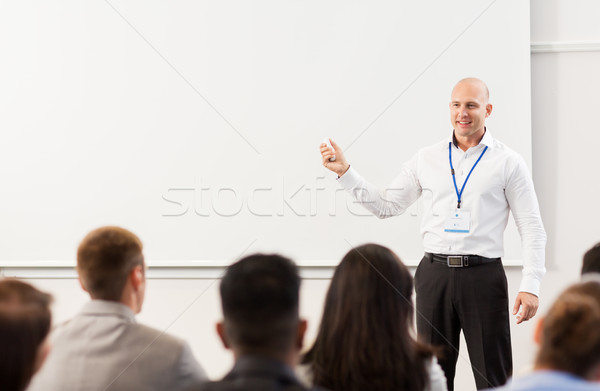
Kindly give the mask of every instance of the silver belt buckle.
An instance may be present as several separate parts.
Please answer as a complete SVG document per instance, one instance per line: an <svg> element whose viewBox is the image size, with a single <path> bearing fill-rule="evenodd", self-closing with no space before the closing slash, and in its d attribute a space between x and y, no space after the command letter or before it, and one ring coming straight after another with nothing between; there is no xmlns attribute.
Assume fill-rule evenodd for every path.
<svg viewBox="0 0 600 391"><path fill-rule="evenodd" d="M463 267L468 266L468 256L463 256L457 255L459 256L447 256L447 266L450 267Z"/></svg>

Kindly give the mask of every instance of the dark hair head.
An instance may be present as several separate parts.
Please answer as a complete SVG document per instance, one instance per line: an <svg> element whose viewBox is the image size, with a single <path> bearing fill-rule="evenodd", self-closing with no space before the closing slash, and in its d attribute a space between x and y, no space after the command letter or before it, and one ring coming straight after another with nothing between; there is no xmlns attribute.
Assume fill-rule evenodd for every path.
<svg viewBox="0 0 600 391"><path fill-rule="evenodd" d="M542 323L540 350L536 360L537 366L546 367L565 372L587 379L592 371L600 365L600 283L593 281L573 285L559 296L548 312Z"/></svg>
<svg viewBox="0 0 600 391"><path fill-rule="evenodd" d="M25 282L13 279L0 280L0 352L0 390L24 390L36 369L36 362L40 347L48 335L51 324L51 314L50 310L51 296L38 290Z"/></svg>
<svg viewBox="0 0 600 391"><path fill-rule="evenodd" d="M142 252L142 243L136 235L129 231L119 227L110 226L98 228L89 233L83 240L79 246L77 254L77 269L81 280L85 288L94 299L116 301L120 300L129 274L133 268L144 263L144 258Z"/></svg>
<svg viewBox="0 0 600 391"><path fill-rule="evenodd" d="M582 267L581 274L592 273L600 273L600 243L598 243L595 245L584 254L583 259L583 263Z"/></svg>
<svg viewBox="0 0 600 391"><path fill-rule="evenodd" d="M226 334L232 346L247 354L279 355L288 352L294 343L299 321L299 290L301 281L296 266L290 259L277 255L256 254L244 258L228 267L226 273L221 282L220 289Z"/></svg>
<svg viewBox="0 0 600 391"><path fill-rule="evenodd" d="M333 390L363 390L367 389L388 390L422 390L428 382L424 359L431 356L430 350L419 345L412 337L413 309L412 297L413 279L408 269L392 251L385 247L374 244L368 244L353 249L347 253L336 269L326 296L325 306L317 338L314 345L302 361L310 364L316 385Z"/></svg>

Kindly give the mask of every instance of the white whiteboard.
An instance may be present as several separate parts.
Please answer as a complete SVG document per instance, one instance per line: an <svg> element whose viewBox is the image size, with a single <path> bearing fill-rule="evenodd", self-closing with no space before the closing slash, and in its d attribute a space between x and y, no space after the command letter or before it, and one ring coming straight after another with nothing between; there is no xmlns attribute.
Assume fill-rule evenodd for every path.
<svg viewBox="0 0 600 391"><path fill-rule="evenodd" d="M447 105L453 84L464 76L478 76L489 84L494 111L487 124L494 135L531 161L529 17L529 1L295 1L68 1L55 2L39 1L3 2L0 6L0 130L0 261L73 261L77 244L89 230L108 223L127 227L142 237L148 261L232 261L244 252L278 251L303 261L337 261L351 246L371 241L391 246L406 261L418 260L422 254L417 205L403 216L383 221L369 215L340 191L333 175L321 166L318 145L328 135L344 147L351 164L372 182L385 187L403 163L419 148L447 137L451 130ZM506 240L506 258L520 258L519 239L511 220Z"/></svg>

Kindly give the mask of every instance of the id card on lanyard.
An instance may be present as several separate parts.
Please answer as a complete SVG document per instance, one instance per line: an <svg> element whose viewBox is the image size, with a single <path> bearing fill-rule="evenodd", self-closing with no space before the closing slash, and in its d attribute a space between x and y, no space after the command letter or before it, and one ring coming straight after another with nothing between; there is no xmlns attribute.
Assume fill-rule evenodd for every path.
<svg viewBox="0 0 600 391"><path fill-rule="evenodd" d="M470 233L470 211L461 210L462 195L468 180L473 171L489 147L486 146L469 172L459 192L455 176L455 171L453 167L451 150L452 152L452 142L449 142L449 161L455 190L457 197L457 205L456 209L450 212L445 225L445 232L462 233Z"/></svg>

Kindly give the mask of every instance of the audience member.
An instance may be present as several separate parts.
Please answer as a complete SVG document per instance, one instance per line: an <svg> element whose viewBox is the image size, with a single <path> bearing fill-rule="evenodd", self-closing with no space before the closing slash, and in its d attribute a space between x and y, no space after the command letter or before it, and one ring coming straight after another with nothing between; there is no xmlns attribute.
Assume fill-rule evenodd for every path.
<svg viewBox="0 0 600 391"><path fill-rule="evenodd" d="M224 320L217 324L217 331L225 347L233 351L235 362L233 369L221 381L205 384L198 389L206 391L255 390L267 391L272 390L306 390L296 378L292 369L297 363L307 323L299 318L299 290L301 281L294 263L290 260L278 255L269 255L257 254L242 259L228 268L220 286L220 290Z"/></svg>
<svg viewBox="0 0 600 391"><path fill-rule="evenodd" d="M381 391L392 390L447 390L446 379L430 348L419 343L413 338L413 279L408 269L390 249L374 244L368 244L356 248L347 253L336 269L327 293L323 315L315 343L303 358L304 376L314 384L334 391L375 390Z"/></svg>
<svg viewBox="0 0 600 391"><path fill-rule="evenodd" d="M585 253L583 257L583 261L581 273L583 275L589 273L600 273L600 243L597 243Z"/></svg>
<svg viewBox="0 0 600 391"><path fill-rule="evenodd" d="M13 279L2 279L0 283L0 352L0 390L20 391L25 390L32 376L41 366L48 352L49 347L47 339L51 324L51 314L50 310L51 296L38 290L25 282Z"/></svg>
<svg viewBox="0 0 600 391"><path fill-rule="evenodd" d="M207 380L206 375L193 356L188 344L170 335L136 323L134 315L140 312L143 304L146 286L144 257L142 251L142 244L136 235L120 227L103 227L90 232L80 244L77 254L77 269L81 286L92 298L73 319L62 325L52 335L52 349L43 368L33 379L30 390L178 390L197 385Z"/></svg>
<svg viewBox="0 0 600 391"><path fill-rule="evenodd" d="M560 390L579 391L599 391L600 385L600 283L596 281L589 281L569 287L556 301L545 316L538 323L534 338L540 346L535 363L534 369L531 373L514 379L505 386L498 389L508 391L556 391Z"/></svg>

